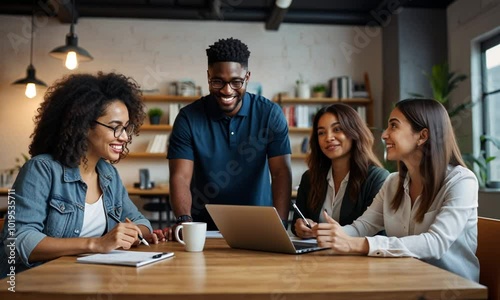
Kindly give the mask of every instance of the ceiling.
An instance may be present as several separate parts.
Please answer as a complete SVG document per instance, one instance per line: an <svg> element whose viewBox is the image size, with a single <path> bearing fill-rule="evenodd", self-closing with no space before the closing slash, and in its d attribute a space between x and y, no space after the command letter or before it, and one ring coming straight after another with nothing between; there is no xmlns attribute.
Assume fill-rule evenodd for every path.
<svg viewBox="0 0 500 300"><path fill-rule="evenodd" d="M403 7L444 9L454 0L292 0L288 9L283 9L276 6L276 0L75 0L75 18L82 17L123 18L142 18L165 19L235 21L256 22L262 22L268 30L277 30L281 23L362 25L373 24L387 17L388 12L399 12L398 8ZM38 10L42 10L45 14L56 17L63 23L71 22L73 7L70 0L0 0L0 14L21 15L28 15L32 13L33 3L37 3ZM382 19L376 17L382 15Z"/></svg>

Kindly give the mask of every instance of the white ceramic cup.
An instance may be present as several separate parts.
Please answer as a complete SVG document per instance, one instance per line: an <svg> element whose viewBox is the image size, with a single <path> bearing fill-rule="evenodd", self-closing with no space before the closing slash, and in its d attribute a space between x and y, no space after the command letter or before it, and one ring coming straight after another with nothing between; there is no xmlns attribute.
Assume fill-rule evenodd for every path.
<svg viewBox="0 0 500 300"><path fill-rule="evenodd" d="M184 222L176 227L175 236L178 241L185 246L186 251L191 252L199 252L203 251L204 246L206 237L206 232L207 224L203 222ZM182 230L182 235L183 239L180 238L179 235L180 230Z"/></svg>

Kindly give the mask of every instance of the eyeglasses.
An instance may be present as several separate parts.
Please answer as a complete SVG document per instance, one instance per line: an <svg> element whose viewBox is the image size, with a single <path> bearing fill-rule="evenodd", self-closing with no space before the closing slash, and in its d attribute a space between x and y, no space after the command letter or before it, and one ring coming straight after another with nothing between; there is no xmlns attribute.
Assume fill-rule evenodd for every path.
<svg viewBox="0 0 500 300"><path fill-rule="evenodd" d="M120 137L123 133L125 131L129 137L133 134L135 128L134 124L130 124L126 126L121 125L115 126L117 127L112 127L108 125L101 123L97 121L93 121L96 123L103 126L113 130L114 132L114 137L116 138Z"/></svg>
<svg viewBox="0 0 500 300"><path fill-rule="evenodd" d="M213 80L209 80L209 84L210 84L212 88L217 89L221 89L225 87L227 83L233 90L241 89L245 83L246 81L246 79L234 79L230 81L226 81L219 79L211 79Z"/></svg>

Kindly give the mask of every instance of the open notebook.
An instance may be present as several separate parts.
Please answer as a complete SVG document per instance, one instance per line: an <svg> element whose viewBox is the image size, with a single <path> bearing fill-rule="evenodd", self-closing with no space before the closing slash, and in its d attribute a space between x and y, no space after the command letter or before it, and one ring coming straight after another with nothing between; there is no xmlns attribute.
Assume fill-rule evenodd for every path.
<svg viewBox="0 0 500 300"><path fill-rule="evenodd" d="M77 262L81 263L98 264L103 264L120 265L138 267L149 264L175 256L173 252L148 252L134 251L114 250L110 252L103 254L95 254L77 258Z"/></svg>

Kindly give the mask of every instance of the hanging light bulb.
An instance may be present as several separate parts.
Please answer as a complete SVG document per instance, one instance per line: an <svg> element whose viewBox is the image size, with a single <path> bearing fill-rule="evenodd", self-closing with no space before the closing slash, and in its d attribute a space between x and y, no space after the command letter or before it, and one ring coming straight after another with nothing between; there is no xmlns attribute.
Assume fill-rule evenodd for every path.
<svg viewBox="0 0 500 300"><path fill-rule="evenodd" d="M29 83L26 85L25 96L31 99L35 97L36 95L36 85L33 83Z"/></svg>
<svg viewBox="0 0 500 300"><path fill-rule="evenodd" d="M74 0L73 0L72 7L72 22L70 28L70 32L66 36L66 41L65 45L56 48L52 50L49 54L54 57L65 61L65 65L68 69L72 70L78 67L79 62L89 61L93 60L93 58L88 51L83 48L78 46L78 38L74 31L74 19L75 11L74 13L75 5Z"/></svg>
<svg viewBox="0 0 500 300"><path fill-rule="evenodd" d="M76 69L78 66L78 62L76 52L72 51L68 52L65 62L65 66L70 70Z"/></svg>
<svg viewBox="0 0 500 300"><path fill-rule="evenodd" d="M34 29L34 4L33 6L32 18L31 31L31 35L30 58L30 64L27 69L27 76L12 83L12 84L17 85L26 85L25 96L31 99L35 97L37 93L37 87L40 86L46 87L47 85L42 81L36 78L36 71L32 63L33 57L33 51Z"/></svg>

